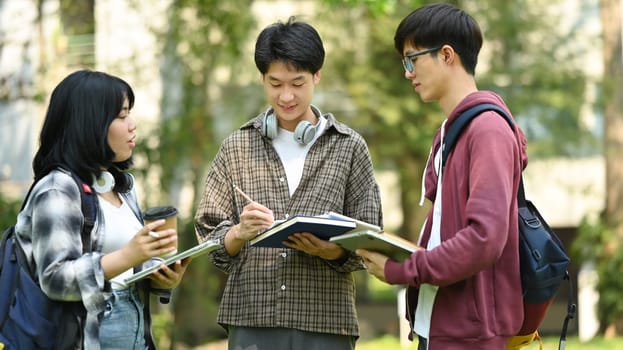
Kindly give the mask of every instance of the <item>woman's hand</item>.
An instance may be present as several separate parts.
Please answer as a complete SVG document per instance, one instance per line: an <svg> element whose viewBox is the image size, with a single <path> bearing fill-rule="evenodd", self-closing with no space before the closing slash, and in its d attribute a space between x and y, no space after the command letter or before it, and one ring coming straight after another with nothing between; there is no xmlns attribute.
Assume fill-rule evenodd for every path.
<svg viewBox="0 0 623 350"><path fill-rule="evenodd" d="M177 248L177 229L156 230L165 223L165 220L157 220L157 221L147 224L138 232L126 246L129 254L134 256L134 258L140 260L135 264L133 266L143 262L153 257L162 256L174 252Z"/></svg>
<svg viewBox="0 0 623 350"><path fill-rule="evenodd" d="M188 265L192 259L191 257L184 258L186 259L176 261L175 263L169 266L162 264L160 268L153 273L148 276L152 281L152 285L156 288L167 289L172 289L177 287L181 281Z"/></svg>
<svg viewBox="0 0 623 350"><path fill-rule="evenodd" d="M165 223L165 220L158 220L144 226L141 230L138 231L126 245L120 249L107 254L102 257L101 262L106 279L110 279L135 266L141 264L153 257L161 256L175 251L177 244L177 231L174 229L169 229L156 231L159 227Z"/></svg>

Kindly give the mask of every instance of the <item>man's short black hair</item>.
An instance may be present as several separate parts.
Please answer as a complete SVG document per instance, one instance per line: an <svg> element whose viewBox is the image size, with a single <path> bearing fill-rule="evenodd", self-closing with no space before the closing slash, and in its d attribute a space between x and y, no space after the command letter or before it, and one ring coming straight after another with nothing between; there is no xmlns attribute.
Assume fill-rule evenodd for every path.
<svg viewBox="0 0 623 350"><path fill-rule="evenodd" d="M394 41L395 47L402 56L406 43L418 48L429 48L450 44L460 57L463 66L468 73L474 75L479 53L483 42L482 33L476 21L469 15L462 10L449 4L441 3L435 3L418 8L403 19L396 30Z"/></svg>
<svg viewBox="0 0 623 350"><path fill-rule="evenodd" d="M266 74L270 65L275 62L282 62L294 68L298 71L307 71L314 74L321 69L324 61L325 53L322 41L317 31L310 25L304 22L296 21L296 17L290 17L286 23L278 22L268 26L260 33L257 39L255 49L255 62L258 69L262 74Z"/></svg>

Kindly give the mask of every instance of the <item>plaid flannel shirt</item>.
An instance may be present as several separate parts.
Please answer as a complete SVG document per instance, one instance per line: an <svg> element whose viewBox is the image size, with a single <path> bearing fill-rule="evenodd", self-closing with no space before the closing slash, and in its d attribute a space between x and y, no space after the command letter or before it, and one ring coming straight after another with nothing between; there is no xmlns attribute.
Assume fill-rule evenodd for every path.
<svg viewBox="0 0 623 350"><path fill-rule="evenodd" d="M237 200L232 186L237 185L256 201L270 208L278 220L296 214L317 215L332 211L374 224L382 226L382 213L379 189L375 179L370 155L364 139L353 130L335 120L331 114L326 114L328 121L325 131L312 146L307 154L300 184L290 198L284 167L269 139L262 136L259 130L262 124L262 114L248 122L225 139L209 170L203 195L196 214L196 233L200 242L210 239L222 241L227 231L239 221L238 214L244 203ZM351 272L363 268L360 258L350 252L344 261L329 261L291 249L249 247L248 242L236 256L230 257L224 248L210 253L212 262L229 275L220 306L217 322L225 327L229 325L252 327L281 327L313 332L355 336L359 335L355 304L355 285Z"/></svg>
<svg viewBox="0 0 623 350"><path fill-rule="evenodd" d="M91 245L92 249L89 253L83 254L81 235L81 229L84 218L82 212L79 188L70 173L62 169L57 169L40 179L33 189L24 209L19 213L15 229L20 244L31 265L34 264L42 290L52 299L64 301L82 301L87 312L84 328L84 349L95 350L100 349L99 340L100 315L105 311L106 299L111 295L110 282L105 279L101 263L103 239L105 225L101 208L97 213L96 222L91 235ZM146 300L149 293L159 296L161 302L167 302L171 294L171 290L151 289L148 280L140 283L142 299ZM126 193L120 193L128 204L138 219L142 222L141 212L134 189ZM146 303L145 326L148 330L151 325L148 303ZM146 339L150 349L154 348L150 331Z"/></svg>

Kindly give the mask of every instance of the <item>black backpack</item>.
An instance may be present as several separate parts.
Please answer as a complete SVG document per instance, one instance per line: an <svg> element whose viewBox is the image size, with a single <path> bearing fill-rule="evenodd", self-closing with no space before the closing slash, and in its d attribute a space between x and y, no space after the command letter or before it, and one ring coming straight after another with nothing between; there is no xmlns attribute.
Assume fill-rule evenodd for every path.
<svg viewBox="0 0 623 350"><path fill-rule="evenodd" d="M573 301L573 290L568 271L570 260L560 239L542 217L532 202L526 199L523 184L523 177L521 177L517 196L519 220L519 249L521 280L524 298L524 319L522 327L518 335L526 335L537 331L563 281L568 280L569 290L567 313L561 332L560 343L564 345L569 320L575 317L576 305ZM515 125L511 117L498 105L486 103L474 106L461 113L453 122L445 133L442 148L442 166L445 166L447 158L465 127L471 120L486 111L494 111L505 119L514 131Z"/></svg>
<svg viewBox="0 0 623 350"><path fill-rule="evenodd" d="M83 329L86 311L81 301L70 302L51 300L43 293L38 284L34 268L29 265L26 257L15 236L14 225L4 231L0 245L0 285L2 289L0 296L0 345L4 345L4 350L50 349L58 350L73 349L83 349ZM83 254L90 251L90 234L96 220L97 206L97 201L91 188L78 177L72 173L75 182L80 189L82 211L84 218L81 233L81 237L83 245ZM35 184L33 183L30 188L20 211L24 209L26 203Z"/></svg>

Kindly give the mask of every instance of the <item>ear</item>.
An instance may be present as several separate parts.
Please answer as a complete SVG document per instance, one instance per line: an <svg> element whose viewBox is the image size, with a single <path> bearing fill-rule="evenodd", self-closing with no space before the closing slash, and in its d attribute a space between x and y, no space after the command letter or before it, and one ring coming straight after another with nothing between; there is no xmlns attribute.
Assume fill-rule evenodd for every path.
<svg viewBox="0 0 623 350"><path fill-rule="evenodd" d="M444 45L440 50L439 52L441 57L440 58L443 62L450 65L454 63L458 57L452 46L448 45Z"/></svg>
<svg viewBox="0 0 623 350"><path fill-rule="evenodd" d="M320 81L321 76L321 72L319 69L317 72L313 74L313 80L314 84L318 84Z"/></svg>

